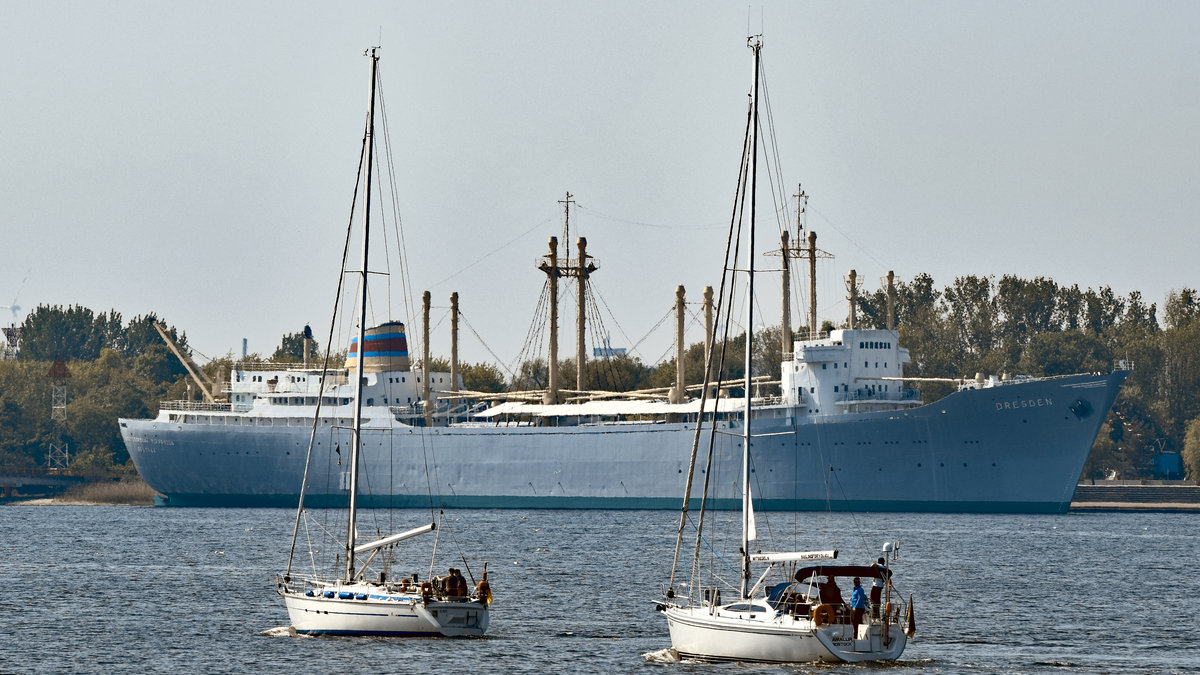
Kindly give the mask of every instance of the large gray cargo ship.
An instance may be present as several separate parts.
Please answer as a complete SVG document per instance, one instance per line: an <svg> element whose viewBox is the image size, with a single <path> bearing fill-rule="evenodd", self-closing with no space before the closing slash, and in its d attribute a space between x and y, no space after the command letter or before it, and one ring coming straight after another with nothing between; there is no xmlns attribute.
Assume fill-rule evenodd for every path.
<svg viewBox="0 0 1200 675"><path fill-rule="evenodd" d="M778 396L755 401L754 507L766 510L826 510L964 512L1066 512L1093 442L1128 370L1045 378L978 378L961 382L956 392L927 405L903 381L903 364L910 360L895 330L842 330L794 343L793 354L785 354ZM367 332L362 461L366 478L359 499L364 506L428 506L499 508L678 508L692 450L700 400L595 400L572 405L497 401L452 413L446 405L448 373L429 373L431 390L426 390L422 372L409 368L404 324L386 324ZM314 440L305 504L335 506L347 501L350 400L343 393L347 370L280 369L236 369L229 382L230 403L165 403L156 419L120 419L121 433L139 473L168 506L294 506L298 500L310 437ZM742 440L727 433L740 426L741 392L706 405L705 419L716 417L718 432L709 482L719 485L738 481ZM421 399L426 391L448 411L427 421ZM715 506L737 508L741 498L731 497ZM323 398L319 423L313 426L318 396Z"/></svg>

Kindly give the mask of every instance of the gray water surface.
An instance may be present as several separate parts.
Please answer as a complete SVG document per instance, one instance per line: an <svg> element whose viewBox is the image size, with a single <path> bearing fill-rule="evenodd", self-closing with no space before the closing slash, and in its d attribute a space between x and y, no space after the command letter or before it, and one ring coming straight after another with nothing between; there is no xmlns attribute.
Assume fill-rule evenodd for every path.
<svg viewBox="0 0 1200 675"><path fill-rule="evenodd" d="M438 571L463 566L460 549L475 576L486 559L495 600L489 637L471 640L287 637L278 629L288 622L273 582L286 563L293 513L283 509L195 509L9 505L0 508L0 582L5 590L0 635L0 672L137 673L315 672L692 673L865 672L993 673L1200 672L1200 576L1196 572L1200 516L1193 514L1113 513L1056 515L772 514L770 526L776 532L799 526L805 549L838 546L842 563L869 563L884 540L902 540L901 557L893 567L900 591L914 594L919 632L896 664L775 667L665 663L644 657L669 646L665 621L653 610L671 560L678 513L655 511L454 510L446 512L439 547ZM406 528L428 521L428 510L389 513ZM410 567L425 576L429 561L414 559Z"/></svg>

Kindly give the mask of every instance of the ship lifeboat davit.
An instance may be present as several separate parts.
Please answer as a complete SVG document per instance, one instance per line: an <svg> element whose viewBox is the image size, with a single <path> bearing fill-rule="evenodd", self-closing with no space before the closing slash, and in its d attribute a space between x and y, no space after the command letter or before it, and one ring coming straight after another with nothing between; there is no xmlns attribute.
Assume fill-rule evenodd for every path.
<svg viewBox="0 0 1200 675"><path fill-rule="evenodd" d="M365 330L365 347L362 351L364 356L363 371L369 373L396 371L406 371L411 369L404 324L400 322L388 322ZM352 372L357 367L358 347L358 340L356 336L351 341L344 366Z"/></svg>

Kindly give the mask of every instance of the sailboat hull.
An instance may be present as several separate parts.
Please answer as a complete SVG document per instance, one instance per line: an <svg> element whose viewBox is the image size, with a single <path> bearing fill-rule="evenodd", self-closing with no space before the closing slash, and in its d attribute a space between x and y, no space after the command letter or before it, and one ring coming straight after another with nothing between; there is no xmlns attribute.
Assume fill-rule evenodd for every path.
<svg viewBox="0 0 1200 675"><path fill-rule="evenodd" d="M489 622L489 612L485 605L477 602L456 602L434 601L425 603L418 597L371 593L364 599L335 597L330 598L317 594L310 596L295 591L281 590L291 623L297 633L312 635L344 635L410 637L463 637L484 635Z"/></svg>
<svg viewBox="0 0 1200 675"><path fill-rule="evenodd" d="M734 612L721 607L712 612L706 607L669 607L663 612L667 618L672 647L681 658L698 660L778 663L847 662L894 660L900 656L906 645L906 636L898 626L862 625L855 636L852 626L843 624L815 626L811 620L778 613L773 610L762 612Z"/></svg>

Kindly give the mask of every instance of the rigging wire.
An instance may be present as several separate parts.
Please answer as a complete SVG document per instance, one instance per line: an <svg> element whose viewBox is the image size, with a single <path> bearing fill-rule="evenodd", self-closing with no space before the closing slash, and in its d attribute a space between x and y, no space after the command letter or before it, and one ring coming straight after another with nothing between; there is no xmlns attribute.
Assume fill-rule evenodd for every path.
<svg viewBox="0 0 1200 675"><path fill-rule="evenodd" d="M338 314L338 309L344 288L346 270L353 227L353 218L357 203L357 198L361 184L366 153L367 135L368 131L364 130L363 146L357 171L347 228L334 303L329 334L324 357L313 424L307 449L295 524L293 530L285 576L290 574L301 520L304 514L304 501L314 442L319 423L325 388L328 382L330 354L332 347L332 341Z"/></svg>
<svg viewBox="0 0 1200 675"><path fill-rule="evenodd" d="M385 157L388 169L387 173L391 196L390 202L392 213L392 222L396 235L397 252L401 268L402 299L404 300L405 316L410 317L414 315L415 302L414 298L415 290L411 281L411 267L408 260L404 234L403 222L399 209L399 191L392 147L386 102L381 80L379 88L380 105L385 149Z"/></svg>
<svg viewBox="0 0 1200 675"><path fill-rule="evenodd" d="M433 289L465 272L504 249L524 238L537 229L542 227L548 222L558 217L556 216L549 216L513 238L498 247L492 248L486 253L475 260L437 282L431 286Z"/></svg>
<svg viewBox="0 0 1200 675"><path fill-rule="evenodd" d="M576 203L575 207L577 211L585 211L589 214L605 220L644 227L673 230L682 230L695 231L714 230L723 227L723 223L717 222L700 225L666 225L641 221L632 220L599 212L594 209L584 207Z"/></svg>
<svg viewBox="0 0 1200 675"><path fill-rule="evenodd" d="M597 297L607 313L612 320L618 331L628 344L633 342L625 331L623 327L610 308L602 295L597 294ZM636 351L636 346L628 349L627 351L631 353Z"/></svg>
<svg viewBox="0 0 1200 675"><path fill-rule="evenodd" d="M684 528L687 523L691 489L702 431L705 405L707 401L717 342L714 335L706 340L714 346L707 354L701 392L701 403L694 434L687 478L668 587L672 593L680 555ZM752 102L747 111L746 131L743 141L743 152L735 188L734 207L730 219L718 298L716 314L719 318L726 305L726 295L735 230L740 232L738 197L742 192L747 163L752 107ZM715 403L709 437L709 444L698 518L695 522L696 542L692 557L689 594L698 594L700 581L698 573L704 520L707 506L709 488L712 477L712 458L715 444L719 405ZM725 349L723 345L721 349L719 373L723 372ZM728 321L724 332L728 335ZM718 387L721 380L718 376ZM714 333L718 328L714 325Z"/></svg>
<svg viewBox="0 0 1200 675"><path fill-rule="evenodd" d="M459 315L459 319L463 322L474 336L478 339L481 344L495 360L496 363L501 367L512 377L514 372L508 366L495 352L486 342L474 328L466 317L465 313L460 308Z"/></svg>

